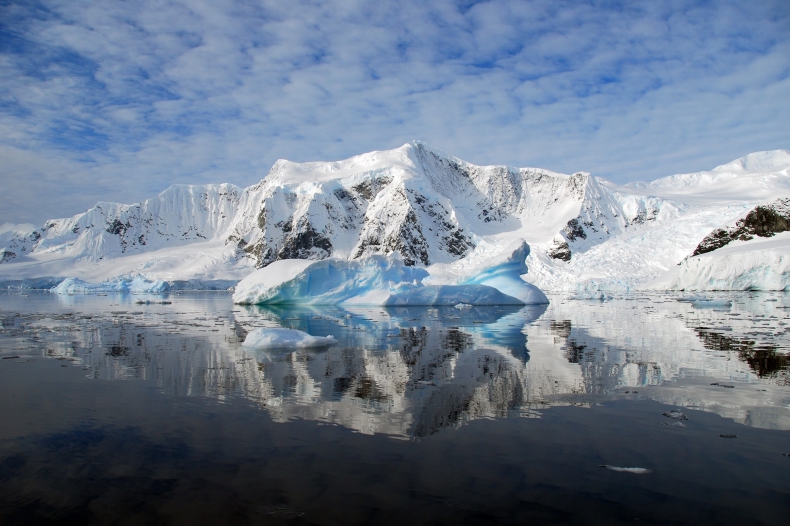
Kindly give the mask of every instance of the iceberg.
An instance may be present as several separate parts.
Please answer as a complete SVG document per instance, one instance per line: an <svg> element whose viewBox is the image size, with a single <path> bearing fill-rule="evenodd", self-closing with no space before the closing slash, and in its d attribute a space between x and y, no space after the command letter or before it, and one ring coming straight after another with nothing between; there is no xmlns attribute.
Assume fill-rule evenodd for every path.
<svg viewBox="0 0 790 526"><path fill-rule="evenodd" d="M300 260L280 260L254 272L237 284L233 298L234 303L268 305L285 304L410 306L423 305L453 306L462 303L473 305L523 305L523 300L504 293L492 286L474 283L425 285L421 281L430 275L425 269L406 265L397 253L388 256L374 255L351 261L333 258L318 261Z"/></svg>
<svg viewBox="0 0 790 526"><path fill-rule="evenodd" d="M283 328L258 328L248 333L242 345L249 348L266 349L297 349L323 347L335 344L338 341L331 335L325 337L313 336L298 330Z"/></svg>
<svg viewBox="0 0 790 526"><path fill-rule="evenodd" d="M548 304L549 300L538 287L523 280L521 276L528 273L526 259L530 253L530 247L522 238L497 243L481 241L472 254L451 264L437 264L428 268L430 275L426 282L432 284L481 285L492 287L509 296L516 298L523 304Z"/></svg>
<svg viewBox="0 0 790 526"><path fill-rule="evenodd" d="M68 278L49 290L53 293L60 294L70 294L81 293L85 294L98 293L109 293L156 294L164 293L169 291L169 287L167 283L161 280L150 280L139 275L132 278L120 278L116 280L96 283L84 281L78 278Z"/></svg>

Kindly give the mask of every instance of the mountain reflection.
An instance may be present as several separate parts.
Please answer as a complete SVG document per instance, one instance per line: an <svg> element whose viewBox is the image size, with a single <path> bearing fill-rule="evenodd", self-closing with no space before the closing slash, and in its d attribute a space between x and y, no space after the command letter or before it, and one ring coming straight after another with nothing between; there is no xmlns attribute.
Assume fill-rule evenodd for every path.
<svg viewBox="0 0 790 526"><path fill-rule="evenodd" d="M263 407L275 421L307 419L342 425L362 432L422 437L481 417L538 417L542 408L559 404L588 405L613 397L638 395L674 405L712 411L745 424L769 428L790 429L787 317L782 301L767 301L765 295L743 295L728 309L700 309L671 297L633 297L603 302L554 297L549 307L424 308L246 307L231 306L226 295L173 295L171 305L136 305L125 299L70 299L71 303L36 307L47 298L31 297L23 302L2 298L2 349L20 348L84 368L91 379L102 380L140 379L150 382L164 394L176 396L246 397ZM249 350L240 345L249 330L266 326L298 329L319 336L333 335L339 343L326 349L306 351ZM721 381L737 384L735 388L719 389Z"/></svg>

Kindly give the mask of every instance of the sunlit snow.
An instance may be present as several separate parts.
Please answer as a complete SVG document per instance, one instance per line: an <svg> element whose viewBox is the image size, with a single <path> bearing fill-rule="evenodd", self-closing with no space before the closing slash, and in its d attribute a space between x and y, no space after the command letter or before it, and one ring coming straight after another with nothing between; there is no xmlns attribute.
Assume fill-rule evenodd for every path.
<svg viewBox="0 0 790 526"><path fill-rule="evenodd" d="M689 257L703 238L769 200L790 195L790 151L757 152L707 171L671 176L648 183L615 184L583 172L567 175L536 168L473 165L416 141L393 150L372 152L341 161L301 163L279 160L259 183L243 190L231 184L174 186L154 198L138 204L99 203L89 211L68 218L50 220L38 228L9 224L0 230L0 286L54 286L68 276L90 284L107 284L138 275L151 282L162 280L171 287L223 289L279 261L359 261L368 257L399 254L405 266L427 269L419 295L454 296L431 286L489 286L524 303L541 302L541 290L592 293L658 288L679 289L786 289L790 284L790 236L784 235L738 243L699 257ZM333 292L335 301L352 301L351 296L382 303L394 293L378 286ZM94 285L71 284L87 292Z"/></svg>

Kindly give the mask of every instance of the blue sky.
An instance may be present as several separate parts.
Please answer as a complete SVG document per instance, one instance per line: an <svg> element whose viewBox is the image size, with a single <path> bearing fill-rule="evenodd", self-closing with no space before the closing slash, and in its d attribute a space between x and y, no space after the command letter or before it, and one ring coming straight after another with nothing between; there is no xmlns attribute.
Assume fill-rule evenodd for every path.
<svg viewBox="0 0 790 526"><path fill-rule="evenodd" d="M711 168L751 152L790 147L790 1L774 1L448 1L170 1L64 1L0 2L0 222L38 222L81 212L100 200L133 203L154 195L171 184L225 182L246 186L260 180L278 157L297 161L334 160L419 139L473 163L541 167L567 173L583 170L619 183Z"/></svg>

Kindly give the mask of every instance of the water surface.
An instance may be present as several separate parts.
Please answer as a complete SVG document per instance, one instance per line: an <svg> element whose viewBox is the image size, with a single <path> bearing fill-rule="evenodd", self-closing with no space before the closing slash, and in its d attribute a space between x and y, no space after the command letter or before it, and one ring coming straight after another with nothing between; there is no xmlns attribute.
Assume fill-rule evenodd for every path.
<svg viewBox="0 0 790 526"><path fill-rule="evenodd" d="M270 308L233 306L228 293L197 293L168 296L64 296L33 292L0 294L0 524L389 524L634 523L786 524L790 503L786 473L790 467L789 298L782 294L750 293L709 297L720 302L691 302L678 295L636 295L604 301L552 296L550 306L515 308ZM292 328L339 339L336 346L311 351L251 350L240 345L248 331L262 326ZM646 474L613 471L600 465L646 468ZM679 409L689 420L674 420L661 413Z"/></svg>

